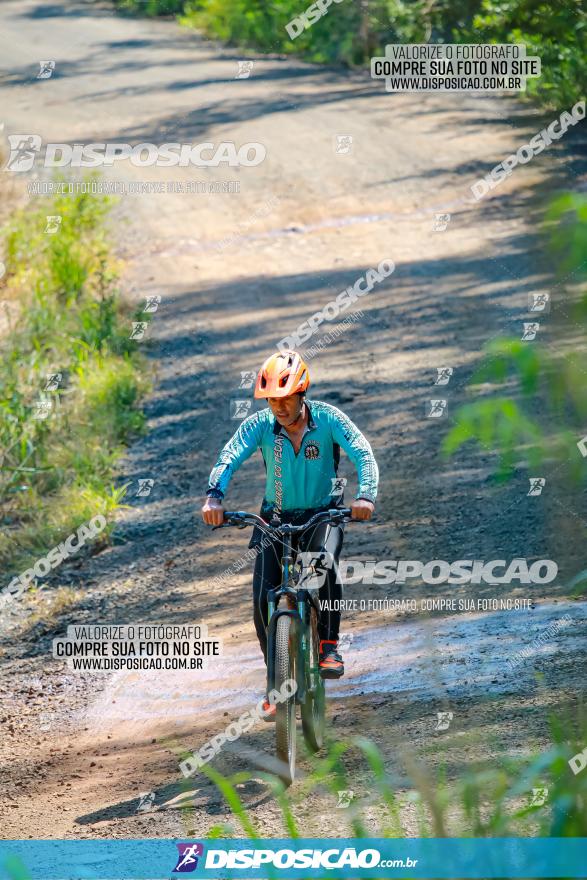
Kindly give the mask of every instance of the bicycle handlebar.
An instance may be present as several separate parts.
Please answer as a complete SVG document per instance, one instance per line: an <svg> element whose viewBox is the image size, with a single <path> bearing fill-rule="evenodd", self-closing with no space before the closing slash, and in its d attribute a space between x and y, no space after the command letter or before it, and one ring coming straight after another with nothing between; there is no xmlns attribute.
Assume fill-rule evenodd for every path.
<svg viewBox="0 0 587 880"><path fill-rule="evenodd" d="M316 523L328 521L333 525L351 521L351 508L333 508L326 511L320 511L312 516L305 524L295 525L280 522L277 526L267 522L258 515L244 511L225 511L223 524L214 528L220 528L234 526L238 528L244 528L248 525L257 525L264 533L288 533L292 534L304 531Z"/></svg>

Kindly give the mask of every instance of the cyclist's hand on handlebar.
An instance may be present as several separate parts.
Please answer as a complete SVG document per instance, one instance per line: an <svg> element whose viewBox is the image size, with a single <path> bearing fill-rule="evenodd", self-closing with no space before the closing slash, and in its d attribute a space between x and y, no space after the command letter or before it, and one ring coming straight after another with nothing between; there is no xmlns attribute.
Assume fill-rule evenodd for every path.
<svg viewBox="0 0 587 880"><path fill-rule="evenodd" d="M206 524L214 526L219 526L223 524L224 518L224 509L220 500L211 496L207 496L206 500L201 510L203 520Z"/></svg>
<svg viewBox="0 0 587 880"><path fill-rule="evenodd" d="M351 505L351 518L357 520L368 520L371 518L374 511L374 504L366 499L355 499Z"/></svg>

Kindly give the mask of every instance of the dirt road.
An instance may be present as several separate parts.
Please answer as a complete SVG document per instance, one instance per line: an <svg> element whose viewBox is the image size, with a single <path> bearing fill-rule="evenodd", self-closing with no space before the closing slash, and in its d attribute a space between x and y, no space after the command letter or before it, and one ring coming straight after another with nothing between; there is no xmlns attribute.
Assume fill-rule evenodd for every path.
<svg viewBox="0 0 587 880"><path fill-rule="evenodd" d="M504 332L518 333L528 310L528 294L553 290L534 221L540 198L573 171L562 146L519 168L492 197L472 204L470 185L542 126L537 112L506 97L389 95L366 75L319 68L290 59L256 57L249 78L236 78L242 54L208 42L170 22L117 18L106 3L5 0L0 9L5 131L39 133L45 142L185 143L260 142L268 155L258 167L198 169L116 166L104 175L125 183L163 184L166 191L125 195L113 217L113 235L125 264L124 291L136 303L153 294L163 297L144 345L154 372L154 391L148 400L149 434L131 448L121 465L120 484L129 483L129 510L120 513L113 546L82 564L62 565L48 593L69 586L71 604L60 613L50 604L39 622L23 602L2 621L2 776L1 833L5 837L183 836L231 818L216 788L198 779L184 792L168 737L197 748L259 697L264 677L251 617L250 572L246 567L220 590L210 582L247 548L245 536L208 531L198 519L199 505L216 452L236 428L229 404L250 394L239 387L242 373L255 370L274 344L384 258L393 259L397 270L360 302L362 316L311 360L313 395L343 408L371 440L382 471L377 522L347 531L346 557L423 560L542 558L558 561L562 576L546 587L348 586L348 598L533 598L535 610L460 612L449 617L369 611L346 615L348 675L329 691L330 735L367 734L380 745L399 792L411 788L403 753L435 765L442 751L452 775L504 753L529 754L546 743L547 710L575 701L586 680L581 643L585 630L585 603L569 601L564 583L584 566L584 511L569 504L553 473L549 493L529 498L526 471L503 488L491 482L492 456L473 449L446 463L439 455L440 443L485 341ZM201 675L75 675L51 658L51 640L70 623L129 623L138 621L203 622L224 641L224 659ZM262 766L272 747L272 731L264 724L221 753L214 765L225 772ZM319 791L295 808L307 835L346 834L345 817L333 821L333 797ZM245 785L241 793L260 829L270 836L282 831L280 812L261 781ZM256 508L262 493L263 469L255 456L234 481L229 498L233 508ZM436 369L452 366L447 419L426 419L426 402L438 395ZM168 192L196 181L206 186L238 181L240 192ZM536 641L545 628L569 615L571 619L545 646ZM39 61L56 60L52 78L36 80ZM506 662L524 647L532 653L514 672ZM450 730L436 730L438 710L454 715ZM364 770L354 768L350 779L358 792L366 785ZM136 496L140 479L154 480L149 496ZM351 152L336 152L337 138L351 135ZM347 461L343 469L352 492L354 478Z"/></svg>

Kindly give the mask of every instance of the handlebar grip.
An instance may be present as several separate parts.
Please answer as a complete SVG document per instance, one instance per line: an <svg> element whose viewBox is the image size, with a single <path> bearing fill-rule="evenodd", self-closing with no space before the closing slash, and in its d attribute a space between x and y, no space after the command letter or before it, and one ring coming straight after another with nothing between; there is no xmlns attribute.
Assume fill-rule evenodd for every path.
<svg viewBox="0 0 587 880"><path fill-rule="evenodd" d="M245 526L245 516L243 512L237 511L225 511L224 516L223 523L227 525L232 525Z"/></svg>

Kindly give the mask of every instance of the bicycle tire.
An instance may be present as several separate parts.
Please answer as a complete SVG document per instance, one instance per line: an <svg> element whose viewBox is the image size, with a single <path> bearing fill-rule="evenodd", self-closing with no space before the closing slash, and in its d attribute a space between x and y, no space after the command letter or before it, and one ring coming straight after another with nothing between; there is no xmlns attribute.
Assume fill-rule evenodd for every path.
<svg viewBox="0 0 587 880"><path fill-rule="evenodd" d="M325 684L319 673L319 648L318 619L315 607L311 605L310 613L309 641L306 666L306 699L301 705L302 728L305 742L312 753L318 751L323 747L325 728Z"/></svg>
<svg viewBox="0 0 587 880"><path fill-rule="evenodd" d="M279 764L278 774L286 785L290 785L295 777L296 743L296 710L295 693L276 705L276 751ZM292 618L288 615L281 615L277 621L275 636L275 688L279 691L286 680L296 680L295 659L295 645L291 644L293 640Z"/></svg>

